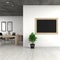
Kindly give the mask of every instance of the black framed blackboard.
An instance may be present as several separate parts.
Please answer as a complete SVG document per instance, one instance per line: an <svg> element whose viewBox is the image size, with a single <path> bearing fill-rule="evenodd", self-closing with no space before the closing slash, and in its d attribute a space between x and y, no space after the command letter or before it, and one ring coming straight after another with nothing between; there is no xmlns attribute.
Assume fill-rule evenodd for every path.
<svg viewBox="0 0 60 60"><path fill-rule="evenodd" d="M57 31L57 19L37 19L36 22L36 32L39 33L56 33Z"/></svg>

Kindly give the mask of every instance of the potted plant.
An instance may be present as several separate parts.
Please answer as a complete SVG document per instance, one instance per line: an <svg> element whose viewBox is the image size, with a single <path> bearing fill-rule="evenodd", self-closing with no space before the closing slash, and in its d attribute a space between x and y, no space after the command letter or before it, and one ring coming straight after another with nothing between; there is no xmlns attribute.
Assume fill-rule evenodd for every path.
<svg viewBox="0 0 60 60"><path fill-rule="evenodd" d="M32 32L29 36L29 41L31 42L30 47L33 48L35 47L34 41L35 42L37 38L35 34Z"/></svg>

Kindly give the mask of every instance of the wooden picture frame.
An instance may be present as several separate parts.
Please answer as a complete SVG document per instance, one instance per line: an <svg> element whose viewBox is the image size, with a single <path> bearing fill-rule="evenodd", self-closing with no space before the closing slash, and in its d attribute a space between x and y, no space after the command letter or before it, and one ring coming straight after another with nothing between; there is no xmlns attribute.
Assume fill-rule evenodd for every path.
<svg viewBox="0 0 60 60"><path fill-rule="evenodd" d="M49 34L53 33L54 34L58 33L58 19L56 18L35 18L36 22L35 20L35 27L36 25L35 30L36 34ZM45 22L45 20L50 21L51 20L52 21L56 21L56 32L52 31L53 32L45 32L47 31L43 32L44 30L42 32L38 31L40 32L37 31L38 26L37 28L37 23L38 19L40 21L44 20ZM53 22L52 26L54 24ZM44 25L45 25L45 24L44 23ZM50 27L50 26L49 25L49 27ZM40 30L41 30L41 29L40 28Z"/></svg>

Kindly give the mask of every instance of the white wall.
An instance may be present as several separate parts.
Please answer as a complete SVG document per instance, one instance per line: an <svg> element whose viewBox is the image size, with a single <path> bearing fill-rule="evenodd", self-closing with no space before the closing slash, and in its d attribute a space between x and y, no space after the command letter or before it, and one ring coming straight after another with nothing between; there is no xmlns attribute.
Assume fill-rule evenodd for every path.
<svg viewBox="0 0 60 60"><path fill-rule="evenodd" d="M58 18L58 34L37 34L37 38L38 38L36 42L35 41L36 47L55 47L59 46L60 48L60 6L58 5L53 6L55 5L24 5L23 8L23 46L25 47L29 47L29 44L28 37L31 32L35 32L35 18Z"/></svg>
<svg viewBox="0 0 60 60"><path fill-rule="evenodd" d="M16 34L21 34L22 36L23 32L23 17L21 16L0 16L0 32L2 32L1 29L1 22L4 21L9 22L7 21L12 21L13 23L13 31L11 32L16 32ZM7 33L7 31L5 32L3 32L3 34Z"/></svg>

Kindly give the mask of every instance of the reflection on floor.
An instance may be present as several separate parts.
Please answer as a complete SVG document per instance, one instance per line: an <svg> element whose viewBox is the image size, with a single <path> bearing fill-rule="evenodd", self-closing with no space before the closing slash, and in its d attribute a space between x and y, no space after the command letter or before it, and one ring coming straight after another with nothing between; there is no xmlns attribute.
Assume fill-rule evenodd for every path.
<svg viewBox="0 0 60 60"><path fill-rule="evenodd" d="M33 49L27 48L23 48L22 46L8 45L0 45L0 60L60 60L60 48L37 48Z"/></svg>

